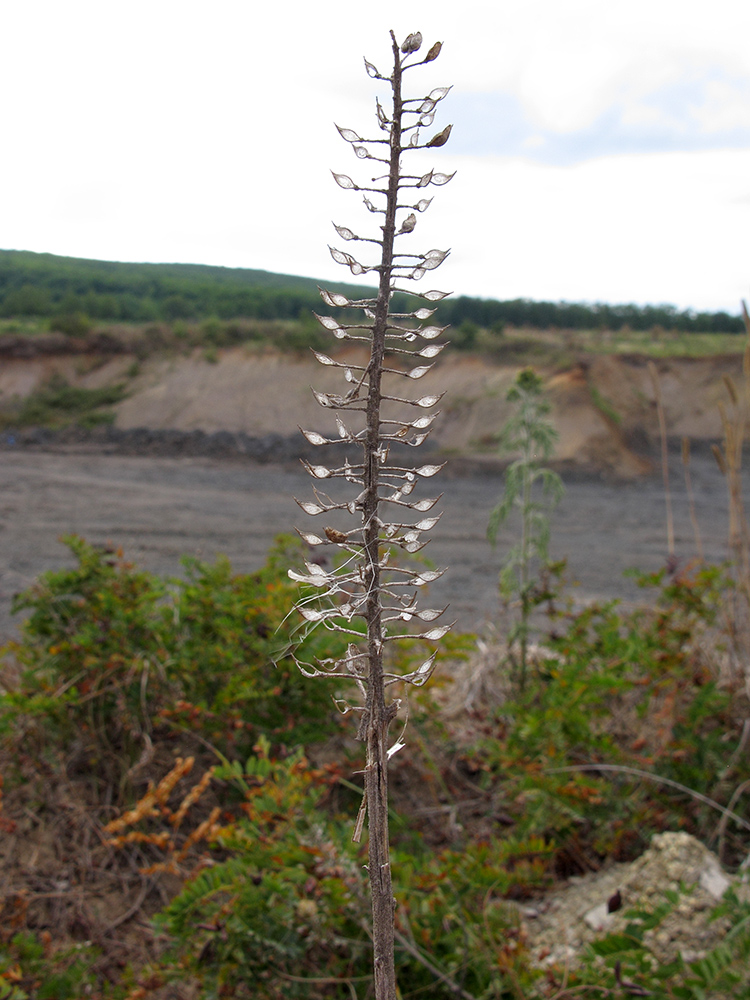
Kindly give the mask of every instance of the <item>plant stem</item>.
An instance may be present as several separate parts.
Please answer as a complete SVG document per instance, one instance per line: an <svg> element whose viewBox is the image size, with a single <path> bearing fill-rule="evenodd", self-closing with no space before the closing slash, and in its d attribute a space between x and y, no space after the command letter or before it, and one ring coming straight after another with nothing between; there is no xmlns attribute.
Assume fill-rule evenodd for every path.
<svg viewBox="0 0 750 1000"><path fill-rule="evenodd" d="M376 1000L396 1000L394 945L394 921L395 901L393 896L389 847L387 763L387 735L393 712L386 706L383 671L383 644L381 590L379 575L380 554L378 509L379 493L381 382L390 297L401 148L401 63L398 45L391 31L394 60L392 81L393 101L388 190L382 245L379 285L372 335L371 357L368 368L369 384L366 415L367 419L364 478L365 487L364 514L365 583L367 590L367 607L366 611L368 660L367 698L365 707L367 752L365 779L368 814L369 848L369 875L372 903L375 992Z"/></svg>

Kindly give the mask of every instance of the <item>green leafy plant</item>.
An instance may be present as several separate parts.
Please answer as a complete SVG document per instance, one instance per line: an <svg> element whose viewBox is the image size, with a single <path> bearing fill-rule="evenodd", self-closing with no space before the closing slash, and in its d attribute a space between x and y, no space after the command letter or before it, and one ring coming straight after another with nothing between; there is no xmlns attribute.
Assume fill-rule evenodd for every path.
<svg viewBox="0 0 750 1000"><path fill-rule="evenodd" d="M750 905L740 902L734 890L728 891L724 901L714 910L713 919L726 919L728 929L721 942L699 959L687 961L679 954L671 961L665 961L654 953L649 944L649 932L656 935L668 916L680 902L680 893L666 889L664 902L652 912L631 911L628 923L622 932L607 935L591 944L585 952L583 966L569 974L566 987L554 994L561 1000L570 1000L585 991L596 996L647 996L659 1000L704 1000L708 998L742 1000L750 999L750 976L747 971L750 954Z"/></svg>
<svg viewBox="0 0 750 1000"><path fill-rule="evenodd" d="M187 559L185 579L164 580L129 563L120 550L96 547L76 536L64 539L77 561L74 567L46 573L15 600L14 610L30 612L21 629L21 638L5 647L5 658L14 663L20 680L0 697L0 721L11 736L21 726L40 753L46 745L54 756L63 744L70 760L98 781L119 786L136 759L150 747L158 730L176 729L189 736L199 724L202 737L224 756L247 753L261 733L291 746L308 739L319 740L338 729L339 722L327 692L309 687L300 676L290 652L293 631L288 619L288 605L301 591L285 574L289 559L301 549L298 539L280 537L265 567L254 574L235 574L228 559L220 557L213 566ZM321 649L319 636L311 635L299 647L307 657L344 651L345 642L330 640Z"/></svg>
<svg viewBox="0 0 750 1000"><path fill-rule="evenodd" d="M531 618L534 607L548 595L535 593L540 578L539 569L544 570L549 560L550 513L562 497L563 485L559 475L541 464L551 457L557 434L548 418L550 403L544 399L542 379L530 368L520 371L507 396L508 401L514 404L514 411L499 437L501 451L519 453L506 470L503 496L491 513L487 531L490 542L496 545L499 529L517 511L520 518L520 536L505 557L500 577L500 593L506 601L516 599L519 603L519 616L508 638L509 654L514 662L521 688L525 686L529 664L528 652L531 633ZM513 651L517 642L518 652Z"/></svg>
<svg viewBox="0 0 750 1000"><path fill-rule="evenodd" d="M544 836L556 845L561 858L616 856L625 860L644 847L649 832L680 826L706 839L716 834L721 809L734 809L734 794L750 776L737 748L744 744L733 692L720 684L717 665L706 653L706 636L713 640L724 593L723 573L717 568L695 567L671 577L662 572L640 578L644 589L651 589L647 606L624 612L614 603L592 606L553 622L554 633L547 635L528 683L504 704L474 766L490 765L486 777L489 788L499 781L511 803L516 830L528 836ZM734 812L723 823L741 835L749 824ZM743 841L740 836L727 855L736 857Z"/></svg>
<svg viewBox="0 0 750 1000"><path fill-rule="evenodd" d="M112 418L109 408L122 400L127 393L124 383L94 389L72 386L60 375L52 377L47 384L26 398L16 412L8 412L3 415L3 423L15 425L40 425L57 427L76 422L82 425L105 422Z"/></svg>

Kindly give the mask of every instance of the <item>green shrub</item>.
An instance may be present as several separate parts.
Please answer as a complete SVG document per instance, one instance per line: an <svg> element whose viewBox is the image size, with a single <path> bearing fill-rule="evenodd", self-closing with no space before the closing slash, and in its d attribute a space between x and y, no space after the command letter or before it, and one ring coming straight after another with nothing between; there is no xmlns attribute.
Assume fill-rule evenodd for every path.
<svg viewBox="0 0 750 1000"><path fill-rule="evenodd" d="M68 313L64 313L53 317L50 321L50 329L64 334L71 337L82 337L89 333L92 327L91 321L85 313L78 311Z"/></svg>
<svg viewBox="0 0 750 1000"><path fill-rule="evenodd" d="M224 756L247 753L262 732L279 744L295 745L306 740L321 740L338 728L338 718L324 685L310 692L289 653L291 635L284 618L300 591L285 576L295 539L280 538L265 567L255 574L234 574L227 558L219 558L214 566L186 559L187 579L163 580L126 562L121 551L98 548L73 535L64 540L77 560L76 567L44 573L33 586L16 598L13 610L31 612L21 628L21 638L5 647L5 655L17 663L21 677L18 686L0 698L0 720L11 733L22 727L52 754L77 747L77 765L108 782L119 782L156 729L166 727L190 734L196 730ZM321 647L327 636L313 636L301 643L303 658L335 654L340 642Z"/></svg>
<svg viewBox="0 0 750 1000"><path fill-rule="evenodd" d="M18 425L27 426L31 425L60 426L73 422L83 425L105 422L112 418L111 414L101 411L103 407L113 406L125 397L125 386L120 384L93 389L71 386L64 377L55 374L46 385L26 398L12 421Z"/></svg>
<svg viewBox="0 0 750 1000"><path fill-rule="evenodd" d="M32 997L36 1000L78 1000L83 996L94 996L98 977L91 970L96 961L98 950L91 943L54 950L34 933L26 931L14 934L7 942L0 943L0 999L5 1000L27 1000Z"/></svg>
<svg viewBox="0 0 750 1000"><path fill-rule="evenodd" d="M739 714L733 715L733 692L719 687L715 667L705 659L703 640L714 622L721 599L722 575L716 568L702 568L667 578L663 572L642 578L643 586L658 588L648 608L623 613L615 603L591 606L571 616L563 630L555 621L556 632L536 654L530 680L502 707L492 739L482 745L490 770L486 782L502 781L505 795L518 806L514 816L520 833L551 838L563 855L571 851L628 857L642 848L651 831L678 827L705 837L714 829L719 817L685 792L675 798L674 785L659 784L661 779L728 801L734 787L750 775L746 765L734 760ZM642 774L653 778L644 786Z"/></svg>
<svg viewBox="0 0 750 1000"><path fill-rule="evenodd" d="M679 955L669 963L655 955L646 942L648 931L658 933L660 926L680 902L680 893L665 889L663 904L652 913L633 911L623 932L609 934L591 944L584 954L584 965L567 976L567 989L555 994L561 1000L578 996L593 990L597 996L647 996L657 1000L724 1000L748 1000L750 996L750 975L747 968L750 955L750 906L747 901L741 902L731 889L712 916L727 919L730 926L722 942L699 959L688 961Z"/></svg>
<svg viewBox="0 0 750 1000"><path fill-rule="evenodd" d="M235 783L244 793L241 814L216 833L212 856L157 918L157 927L171 938L170 953L161 970L165 978L183 979L188 973L204 997L243 995L241 983L256 997L278 1000L289 997L350 997L355 983L369 980L373 946L368 931L369 910L361 847L352 843L348 827L324 809L325 800L339 777L335 770L313 770L299 753L284 760L273 760L263 739L247 763L217 769L213 778ZM532 975L523 968L524 954L517 912L502 901L505 894L527 894L545 883L550 848L541 840L516 841L476 843L471 850L434 853L424 846L394 853L393 863L397 910L396 958L400 988L404 997L422 989L440 1000L455 996L458 985L477 997L510 997L510 978L530 983Z"/></svg>

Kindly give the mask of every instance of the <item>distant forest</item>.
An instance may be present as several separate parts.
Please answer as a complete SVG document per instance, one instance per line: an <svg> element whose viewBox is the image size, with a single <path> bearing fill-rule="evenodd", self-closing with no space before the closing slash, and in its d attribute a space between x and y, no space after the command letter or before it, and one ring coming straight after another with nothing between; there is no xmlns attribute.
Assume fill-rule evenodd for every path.
<svg viewBox="0 0 750 1000"><path fill-rule="evenodd" d="M0 317L56 317L81 313L93 321L140 322L206 318L303 319L322 308L316 280L255 270L181 264L138 264L87 260L21 251L0 251ZM434 320L457 327L468 324L500 331L505 324L538 328L634 330L664 329L708 333L742 333L744 328L740 316L722 312L700 313L679 310L669 305L650 306L558 303L518 299L505 301L459 296L440 303ZM356 299L375 295L372 288L347 284L325 283L325 287ZM400 311L410 307L406 296L395 307Z"/></svg>

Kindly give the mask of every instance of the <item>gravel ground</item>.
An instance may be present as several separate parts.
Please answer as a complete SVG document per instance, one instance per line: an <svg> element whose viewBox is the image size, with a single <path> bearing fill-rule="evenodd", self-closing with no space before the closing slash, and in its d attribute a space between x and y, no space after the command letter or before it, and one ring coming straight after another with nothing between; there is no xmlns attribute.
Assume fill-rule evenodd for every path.
<svg viewBox="0 0 750 1000"><path fill-rule="evenodd" d="M297 526L310 530L323 525L301 512L292 498L309 499L312 481L298 465L260 464L245 460L127 456L96 453L45 452L30 450L4 450L0 455L0 637L13 634L10 600L42 571L68 564L71 555L58 539L64 533L78 533L95 543L113 542L141 566L168 576L180 573L179 557L186 553L207 560L226 552L239 572L258 569L274 536ZM619 484L592 479L567 481L566 494L552 521L552 556L568 559L569 578L578 581L576 601L610 597L637 600L639 589L621 574L627 567L655 570L664 564L667 553L664 494L660 477ZM502 555L513 541L511 531L505 531L495 552L484 539L488 516L503 485L499 475L451 475L450 466L436 478L425 483L419 496L444 495L436 509L445 511L425 552L438 566L449 566L449 572L433 586L430 604L448 603L463 629L478 629L498 615L497 581ZM726 556L726 489L711 455L694 455L692 471L696 510L706 557L718 561ZM679 459L672 470L677 557L686 561L697 551Z"/></svg>

